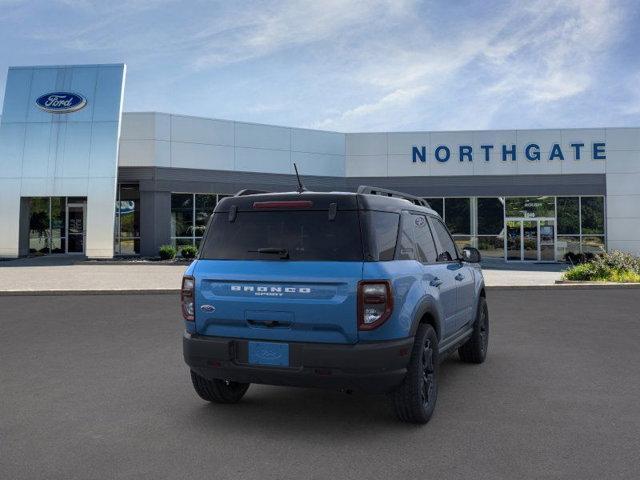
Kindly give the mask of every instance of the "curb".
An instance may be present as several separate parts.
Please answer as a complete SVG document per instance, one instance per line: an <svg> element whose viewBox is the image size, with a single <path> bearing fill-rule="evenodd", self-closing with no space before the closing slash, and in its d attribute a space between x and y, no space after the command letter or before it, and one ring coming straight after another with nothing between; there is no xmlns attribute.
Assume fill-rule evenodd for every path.
<svg viewBox="0 0 640 480"><path fill-rule="evenodd" d="M140 261L136 262L114 261L104 260L106 261L99 261L84 260L73 263L76 265L109 265L132 266L137 266L141 265L146 266L182 266L186 267L190 265L193 261L177 261L173 262L155 261Z"/></svg>
<svg viewBox="0 0 640 480"><path fill-rule="evenodd" d="M0 297L11 296L54 296L77 295L134 295L179 294L180 290L179 288L175 289L133 289L111 290L92 290L88 289L84 290L10 290L0 291Z"/></svg>
<svg viewBox="0 0 640 480"><path fill-rule="evenodd" d="M609 289L636 289L640 288L640 283L601 283L589 282L567 283L559 283L562 281L558 281L554 284L538 285L509 285L501 286L497 285L493 286L484 286L488 290L564 290L586 290Z"/></svg>

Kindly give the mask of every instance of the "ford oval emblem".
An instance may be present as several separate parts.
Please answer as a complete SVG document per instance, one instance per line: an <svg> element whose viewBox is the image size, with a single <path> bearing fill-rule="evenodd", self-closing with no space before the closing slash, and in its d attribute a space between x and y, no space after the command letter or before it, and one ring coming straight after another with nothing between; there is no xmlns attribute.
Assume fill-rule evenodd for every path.
<svg viewBox="0 0 640 480"><path fill-rule="evenodd" d="M80 110L86 106L87 102L86 98L79 94L67 92L55 92L51 93L48 93L37 98L36 105L42 110L49 113L60 114L71 113Z"/></svg>

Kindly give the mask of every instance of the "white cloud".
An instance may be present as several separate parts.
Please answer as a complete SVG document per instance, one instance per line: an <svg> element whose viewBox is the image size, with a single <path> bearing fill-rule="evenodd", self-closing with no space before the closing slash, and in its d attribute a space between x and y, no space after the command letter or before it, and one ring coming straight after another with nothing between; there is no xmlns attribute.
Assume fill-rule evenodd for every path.
<svg viewBox="0 0 640 480"><path fill-rule="evenodd" d="M572 1L538 0L521 9L516 5L503 9L495 19L484 19L479 26L473 18L456 27L462 34L450 37L434 45L424 42L420 47L407 50L405 41L388 48L385 56L389 62L373 62L364 66L357 74L358 81L369 86L374 98L360 105L352 106L341 113L322 120L316 123L328 128L351 130L371 126L370 115L385 110L385 114L377 122L382 130L386 118L399 118L406 109L408 101L394 92L407 91L420 92L411 99L421 98L421 105L440 104L441 98L448 98L451 110L445 121L446 125L456 124L456 89L466 85L476 93L471 105L463 105L459 128L488 128L493 118L487 112L498 113L500 104L518 102L524 107L528 104L537 106L569 98L587 91L593 82L595 58L607 49L615 38L622 14L613 1L608 0ZM474 105L479 115L467 115ZM429 32L418 31L417 34L429 38ZM477 119L469 125L469 117ZM434 29L438 26L431 24L429 28ZM429 125L436 129L440 125Z"/></svg>
<svg viewBox="0 0 640 480"><path fill-rule="evenodd" d="M406 89L402 88L395 90L372 103L367 103L363 104L339 114L338 118L332 118L317 122L312 125L313 128L326 129L332 129L341 124L349 124L352 122L358 122L362 118L383 115L390 110L408 106L414 100L418 98L426 92L428 88L426 85Z"/></svg>
<svg viewBox="0 0 640 480"><path fill-rule="evenodd" d="M490 93L504 95L519 95L531 102L552 102L584 92L591 85L591 74L594 65L593 57L609 45L615 35L616 25L620 20L620 13L609 0L580 1L576 0L563 2L541 1L536 4L535 13L528 16L528 22L503 38L490 43L486 56L491 62L495 77L501 78L487 89Z"/></svg>
<svg viewBox="0 0 640 480"><path fill-rule="evenodd" d="M369 24L381 15L392 16L402 15L406 8L405 2L396 2L392 0L324 0L320 2L312 0L299 1L291 0L272 3L259 11L252 9L236 11L233 17L198 32L194 37L205 46L199 50L204 52L197 55L193 63L197 68L213 67L262 57L281 50L322 41L332 43L336 36L348 34L348 30Z"/></svg>

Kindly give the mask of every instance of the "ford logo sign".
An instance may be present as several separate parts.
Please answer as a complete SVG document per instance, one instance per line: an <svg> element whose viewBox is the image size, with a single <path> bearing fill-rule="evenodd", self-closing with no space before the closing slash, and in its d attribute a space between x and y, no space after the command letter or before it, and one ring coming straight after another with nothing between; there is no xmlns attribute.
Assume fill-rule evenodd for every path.
<svg viewBox="0 0 640 480"><path fill-rule="evenodd" d="M71 113L80 110L86 106L87 102L86 98L79 94L67 92L54 92L52 93L48 93L37 98L36 105L42 110L49 113L60 114Z"/></svg>

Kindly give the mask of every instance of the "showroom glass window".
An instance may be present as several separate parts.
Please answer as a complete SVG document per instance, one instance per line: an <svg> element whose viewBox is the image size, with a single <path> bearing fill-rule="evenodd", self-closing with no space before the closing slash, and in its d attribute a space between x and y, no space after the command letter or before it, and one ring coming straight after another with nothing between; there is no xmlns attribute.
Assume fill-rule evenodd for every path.
<svg viewBox="0 0 640 480"><path fill-rule="evenodd" d="M129 184L120 184L118 187L116 202L114 240L114 252L118 255L135 255L140 253L140 200L139 189L137 185Z"/></svg>
<svg viewBox="0 0 640 480"><path fill-rule="evenodd" d="M459 249L467 245L474 246L480 250L483 257L504 258L505 231L504 226L505 217L525 220L542 218L555 219L556 231L556 253L559 260L568 252L600 252L605 250L605 199L601 196L577 196L573 197L535 196L533 197L469 197L465 198L443 197L431 197L425 198L434 210L438 212L452 233L455 242Z"/></svg>
<svg viewBox="0 0 640 480"><path fill-rule="evenodd" d="M558 229L557 246L558 258L562 258L567 253L599 253L605 251L605 199L601 196L584 196L580 197L557 197L557 217Z"/></svg>
<svg viewBox="0 0 640 480"><path fill-rule="evenodd" d="M555 218L555 197L545 196L539 197L507 197L505 203L505 213L506 217L517 218Z"/></svg>
<svg viewBox="0 0 640 480"><path fill-rule="evenodd" d="M29 250L31 254L47 254L51 253L51 205L49 197L38 197L29 199L29 213L30 217L29 226Z"/></svg>
<svg viewBox="0 0 640 480"><path fill-rule="evenodd" d="M432 209L438 213L443 219L444 217L444 198L440 198L436 197L434 198L425 198L425 199L429 204L431 208Z"/></svg>
<svg viewBox="0 0 640 480"><path fill-rule="evenodd" d="M479 197L477 200L477 248L480 250L482 257L500 258L504 258L504 206L505 200L501 197L485 198Z"/></svg>
<svg viewBox="0 0 640 480"><path fill-rule="evenodd" d="M229 195L217 194L171 193L171 242L178 250L181 246L190 245L199 246L206 227L207 222L215 207L220 200Z"/></svg>
<svg viewBox="0 0 640 480"><path fill-rule="evenodd" d="M445 223L459 249L461 249L471 244L472 240L471 233L471 198L445 198L444 205Z"/></svg>
<svg viewBox="0 0 640 480"><path fill-rule="evenodd" d="M28 199L29 205L29 253L34 255L51 254L62 254L67 253L67 215L66 213L67 203L81 203L86 204L86 197L33 197ZM81 233L84 233L84 227Z"/></svg>
<svg viewBox="0 0 640 480"><path fill-rule="evenodd" d="M605 210L604 197L588 196L582 196L580 200L581 234L581 246L582 252L589 253L598 253L605 250Z"/></svg>
<svg viewBox="0 0 640 480"><path fill-rule="evenodd" d="M580 197L557 197L557 243L556 247L558 258L561 259L568 253L580 253L581 243L580 235L581 231L580 224Z"/></svg>

